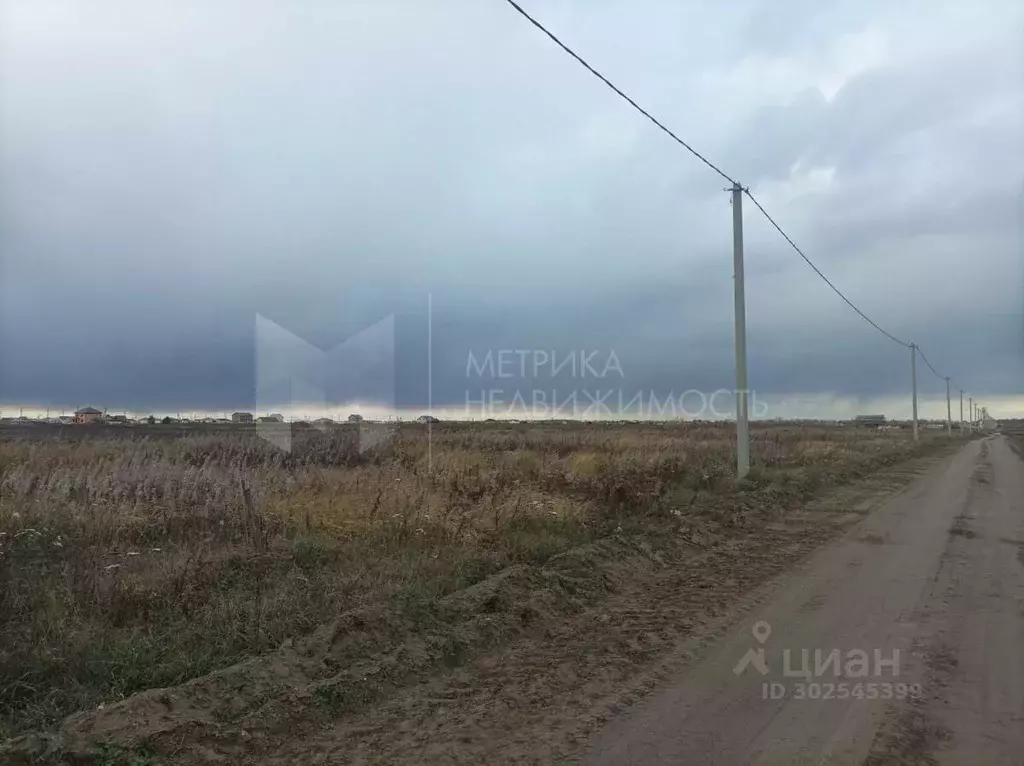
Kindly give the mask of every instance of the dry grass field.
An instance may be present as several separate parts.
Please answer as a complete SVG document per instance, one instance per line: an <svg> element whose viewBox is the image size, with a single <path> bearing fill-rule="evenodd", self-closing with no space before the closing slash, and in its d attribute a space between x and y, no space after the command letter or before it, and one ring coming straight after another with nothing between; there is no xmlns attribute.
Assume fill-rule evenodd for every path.
<svg viewBox="0 0 1024 766"><path fill-rule="evenodd" d="M1011 447L1024 461L1024 419L1014 419L1003 422L1001 430L1005 433L1010 442Z"/></svg>
<svg viewBox="0 0 1024 766"><path fill-rule="evenodd" d="M0 739L54 727L65 715L118 700L145 689L173 686L281 647L346 614L387 614L383 624L414 632L450 619L438 605L464 589L508 570L537 571L553 557L612 535L666 528L684 529L698 547L702 536L727 535L754 514L784 512L824 490L947 443L943 431L924 432L919 446L904 432L816 426L764 426L754 429L754 470L742 485L732 481L734 450L729 426L700 424L486 424L435 424L428 446L426 426L404 425L373 449L360 451L355 426L298 432L291 452L280 451L246 428L214 432L71 428L50 432L0 432ZM429 662L456 666L467 647L447 638L421 647ZM345 705L337 687L326 687L316 700L328 709ZM351 656L363 656L374 647L345 645Z"/></svg>

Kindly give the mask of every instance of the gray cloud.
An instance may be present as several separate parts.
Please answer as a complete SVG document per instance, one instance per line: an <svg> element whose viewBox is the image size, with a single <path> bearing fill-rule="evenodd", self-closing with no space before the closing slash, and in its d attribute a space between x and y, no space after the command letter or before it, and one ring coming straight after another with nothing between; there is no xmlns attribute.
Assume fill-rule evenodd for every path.
<svg viewBox="0 0 1024 766"><path fill-rule="evenodd" d="M732 385L731 213L723 182L623 104L501 3L387 1L372 4L176 3L160 9L114 0L79 8L64 3L0 1L0 403L106 403L139 408L227 408L253 401L253 318L259 313L326 349L386 316L397 315L397 399L408 405L426 404L426 296L433 300L432 364L434 402L458 404L465 397L466 355L504 349L615 350L629 388L671 391ZM938 368L980 395L1019 396L1024 375L1024 251L1021 244L1024 114L1019 41L1024 11L1010 2L962 3L738 3L722 9L702 3L585 4L541 0L530 7L582 53L750 188L834 281L889 331L921 344ZM907 391L906 352L874 332L825 286L748 204L746 212L751 385L776 395L813 391L882 398Z"/></svg>

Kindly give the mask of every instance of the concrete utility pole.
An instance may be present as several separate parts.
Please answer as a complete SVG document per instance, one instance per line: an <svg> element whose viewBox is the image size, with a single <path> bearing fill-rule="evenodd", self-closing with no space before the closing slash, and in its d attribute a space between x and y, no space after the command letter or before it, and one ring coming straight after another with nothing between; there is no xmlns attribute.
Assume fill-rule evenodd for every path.
<svg viewBox="0 0 1024 766"><path fill-rule="evenodd" d="M917 349L916 344L910 343L911 359L912 389L912 423L913 437L914 441L919 441L918 424L918 406L917 387L916 364L916 357Z"/></svg>
<svg viewBox="0 0 1024 766"><path fill-rule="evenodd" d="M731 191L733 223L735 329L737 432L737 478L742 479L748 474L750 461L749 448L748 398L747 381L745 319L744 264L743 239L742 199L743 187L739 184L734 182Z"/></svg>
<svg viewBox="0 0 1024 766"><path fill-rule="evenodd" d="M973 415L973 397L969 397L969 430L972 434L974 430Z"/></svg>
<svg viewBox="0 0 1024 766"><path fill-rule="evenodd" d="M959 389L960 397L960 429L961 435L964 431L963 410L963 389Z"/></svg>
<svg viewBox="0 0 1024 766"><path fill-rule="evenodd" d="M950 390L950 379L948 376L945 378L946 384L947 406L947 434L950 438L952 436L951 423L951 413Z"/></svg>

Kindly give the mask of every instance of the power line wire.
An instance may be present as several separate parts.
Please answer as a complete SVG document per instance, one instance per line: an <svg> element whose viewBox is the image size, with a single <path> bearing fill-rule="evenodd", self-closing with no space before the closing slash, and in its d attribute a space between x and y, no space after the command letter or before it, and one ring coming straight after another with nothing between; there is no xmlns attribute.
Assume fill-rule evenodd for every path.
<svg viewBox="0 0 1024 766"><path fill-rule="evenodd" d="M818 268L803 252L751 193L748 188L743 189L747 196L764 216L789 244L832 290L858 314L877 330L898 344L909 348L910 345L885 330L870 318L846 297Z"/></svg>
<svg viewBox="0 0 1024 766"><path fill-rule="evenodd" d="M682 139L603 75L532 16L515 0L506 0L516 11L592 74L640 113L694 156L714 171L722 178L734 186L738 184L726 173ZM814 271L844 302L873 327L892 341L908 349L911 345L888 332L863 312L832 283L773 218L754 196L747 187L742 190L762 214L794 250ZM944 379L931 364L919 346L915 347L930 370L938 377Z"/></svg>
<svg viewBox="0 0 1024 766"><path fill-rule="evenodd" d="M939 374L929 361L924 353L920 347L921 346L917 346L917 351L920 355L923 360L928 367L935 375L941 379L945 380L945 377Z"/></svg>
<svg viewBox="0 0 1024 766"><path fill-rule="evenodd" d="M719 168L638 104L588 63L533 17L514 0L506 0L515 10L554 42L563 50L654 124L720 176L731 184L736 182Z"/></svg>

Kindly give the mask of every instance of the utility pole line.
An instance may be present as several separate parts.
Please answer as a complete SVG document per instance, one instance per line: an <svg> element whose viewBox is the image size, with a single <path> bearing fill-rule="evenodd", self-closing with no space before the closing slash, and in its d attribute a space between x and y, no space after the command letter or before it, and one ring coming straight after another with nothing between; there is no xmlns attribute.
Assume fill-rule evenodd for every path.
<svg viewBox="0 0 1024 766"><path fill-rule="evenodd" d="M973 397L969 397L969 409L968 413L969 417L968 428L969 428L969 432L973 433L974 429L973 416Z"/></svg>
<svg viewBox="0 0 1024 766"><path fill-rule="evenodd" d="M735 350L736 354L737 456L737 473L740 480L748 473L750 460L748 404L749 396L747 385L742 224L742 194L746 193L754 205L787 242L828 285L841 298L859 315L881 333L899 345L908 346L905 342L885 330L864 313L851 301L822 273L752 194L673 132L592 66L520 6L516 0L507 0L508 4L580 65L681 146L732 185L724 191L732 191L734 251ZM916 355L918 351L916 344L909 344L912 360L913 394L913 424L914 440L918 440L916 369ZM951 418L949 398L947 390L947 428L951 431ZM923 360L937 377L941 376L922 353Z"/></svg>
<svg viewBox="0 0 1024 766"><path fill-rule="evenodd" d="M950 390L950 379L948 376L945 378L946 384L947 412L947 435L951 438L952 434L951 421L951 413Z"/></svg>
<svg viewBox="0 0 1024 766"><path fill-rule="evenodd" d="M961 436L964 430L963 409L963 388L959 389L960 397L960 421L959 425L961 434Z"/></svg>
<svg viewBox="0 0 1024 766"><path fill-rule="evenodd" d="M731 187L732 199L734 270L735 338L736 368L737 478L742 479L748 474L750 462L749 448L748 391L746 357L744 268L742 202L743 187L735 181Z"/></svg>
<svg viewBox="0 0 1024 766"><path fill-rule="evenodd" d="M912 428L914 441L919 441L918 424L918 409L917 386L916 363L917 348L916 344L910 343L911 359L912 395Z"/></svg>

